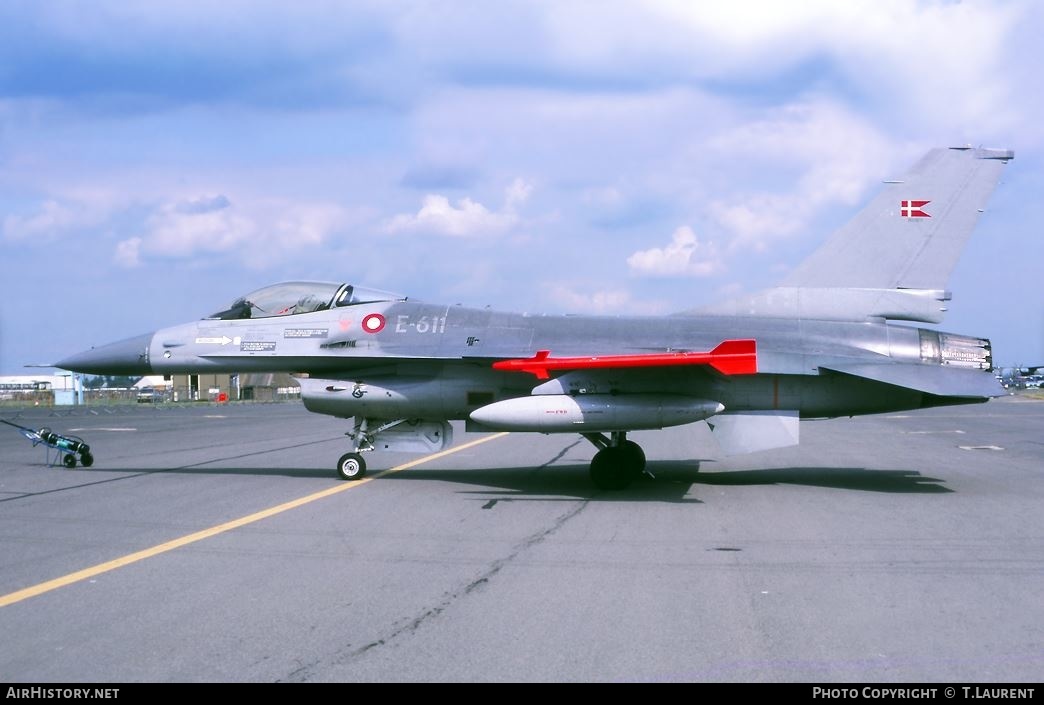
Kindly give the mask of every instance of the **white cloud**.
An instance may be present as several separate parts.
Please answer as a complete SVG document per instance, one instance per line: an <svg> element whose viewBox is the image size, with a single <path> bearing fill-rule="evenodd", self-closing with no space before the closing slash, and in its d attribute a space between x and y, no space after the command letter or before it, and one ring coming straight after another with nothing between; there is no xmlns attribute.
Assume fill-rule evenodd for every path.
<svg viewBox="0 0 1044 705"><path fill-rule="evenodd" d="M617 313L631 305L631 296L629 292L623 289L597 291L588 293L581 293L563 285L554 285L550 291L550 298L558 303L568 310L578 312L604 314Z"/></svg>
<svg viewBox="0 0 1044 705"><path fill-rule="evenodd" d="M556 3L548 14L550 52L558 64L580 70L671 81L753 82L756 86L771 81L789 90L814 75L843 82L854 98L868 98L887 118L953 134L954 129L971 126L993 131L1017 120L1019 86L1004 65L1015 58L1009 40L1020 24L1033 24L1034 2L910 2L906 0L810 0L800 3L780 3L773 0L738 0L726 3L695 3L688 0L661 0L639 5L631 3L601 3L597 14L582 5Z"/></svg>
<svg viewBox="0 0 1044 705"><path fill-rule="evenodd" d="M614 208L625 202L624 197L619 188L612 186L602 186L598 187L592 187L584 190L581 196L582 201L586 204L599 208Z"/></svg>
<svg viewBox="0 0 1044 705"><path fill-rule="evenodd" d="M570 309L598 313L614 313L631 303L631 292L623 289L616 289L609 291L593 291L586 293L581 293L560 284L551 289L551 298L564 304Z"/></svg>
<svg viewBox="0 0 1044 705"><path fill-rule="evenodd" d="M287 255L301 249L321 245L332 232L352 221L347 210L339 206L328 204L293 203L280 200L247 200L241 205L220 195L179 200L161 205L146 219L142 233L117 243L114 260L123 267L136 267L148 259L182 259L202 255L226 254L249 267L260 268L279 262Z"/></svg>
<svg viewBox="0 0 1044 705"><path fill-rule="evenodd" d="M634 299L630 291L623 287L590 291L579 291L572 287L558 283L552 284L548 283L540 287L546 298L557 308L572 313L582 313L602 315L660 315L669 308L663 301L643 301Z"/></svg>
<svg viewBox="0 0 1044 705"><path fill-rule="evenodd" d="M505 205L506 212L514 212L515 208L525 203L529 198L533 190L533 186L520 178L516 178L506 190Z"/></svg>
<svg viewBox="0 0 1044 705"><path fill-rule="evenodd" d="M701 243L692 229L685 225L675 230L672 236L671 243L662 248L653 248L636 252L627 258L627 262L632 272L642 275L655 276L686 276L705 277L724 271L724 264L717 247L713 242Z"/></svg>
<svg viewBox="0 0 1044 705"><path fill-rule="evenodd" d="M470 236L486 232L498 232L511 226L516 221L512 214L503 214L491 212L483 205L465 197L459 200L454 208L447 197L439 195L426 195L421 208L416 215L400 214L392 218L387 225L388 232L413 231L425 230L453 236Z"/></svg>
<svg viewBox="0 0 1044 705"><path fill-rule="evenodd" d="M231 204L227 197L223 195L216 195L214 196L208 196L187 200L174 205L174 210L180 213L193 214L199 214L219 211L229 207Z"/></svg>
<svg viewBox="0 0 1044 705"><path fill-rule="evenodd" d="M505 203L501 211L492 211L481 204L466 197L459 200L454 207L446 196L430 194L425 196L422 207L416 215L398 214L386 223L385 229L390 233L403 232L430 232L457 237L469 237L487 234L496 234L509 230L519 222L519 217L515 209L529 199L533 187L519 177L505 189Z"/></svg>
<svg viewBox="0 0 1044 705"><path fill-rule="evenodd" d="M900 150L871 123L832 100L814 99L789 104L768 113L759 120L745 123L720 133L707 146L719 158L749 165L746 176L740 171L739 178L748 178L752 183L730 188L727 193L712 200L707 207L711 218L733 235L729 249L745 248L766 249L771 241L802 231L825 206L836 203L855 205L863 198L875 175L880 175L899 158L911 160L910 149ZM760 172L781 175L783 183L766 184Z"/></svg>
<svg viewBox="0 0 1044 705"><path fill-rule="evenodd" d="M811 212L810 205L799 196L783 196L763 194L755 197L749 197L738 203L714 202L709 208L711 216L722 226L737 236L731 241L731 248L739 248L749 246L759 251L766 249L769 241L777 237L793 234L806 222Z"/></svg>
<svg viewBox="0 0 1044 705"><path fill-rule="evenodd" d="M195 210L193 205L202 199L164 204L147 219L144 249L148 254L166 257L186 257L197 253L216 252L225 252L241 246L255 239L258 230L254 221L240 213L240 209L233 208L230 203L222 208ZM254 242L255 247L261 243Z"/></svg>
<svg viewBox="0 0 1044 705"><path fill-rule="evenodd" d="M11 240L26 240L47 241L77 230L97 227L104 222L110 214L111 205L107 199L98 200L88 197L81 198L73 196L48 199L39 205L35 211L26 215L9 215L4 218L2 224L2 233L5 238Z"/></svg>
<svg viewBox="0 0 1044 705"><path fill-rule="evenodd" d="M140 237L134 237L118 243L114 255L114 262L120 266L127 268L134 268L140 266L140 251L142 240Z"/></svg>

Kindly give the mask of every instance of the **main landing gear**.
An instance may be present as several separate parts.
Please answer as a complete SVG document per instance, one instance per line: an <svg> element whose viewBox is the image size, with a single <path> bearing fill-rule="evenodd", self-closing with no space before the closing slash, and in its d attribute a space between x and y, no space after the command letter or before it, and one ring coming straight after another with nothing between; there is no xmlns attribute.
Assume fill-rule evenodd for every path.
<svg viewBox="0 0 1044 705"><path fill-rule="evenodd" d="M621 490L626 488L645 471L646 461L644 452L636 442L626 440L626 432L616 430L608 437L600 433L586 433L581 435L599 449L590 463L590 476L594 484L602 490Z"/></svg>

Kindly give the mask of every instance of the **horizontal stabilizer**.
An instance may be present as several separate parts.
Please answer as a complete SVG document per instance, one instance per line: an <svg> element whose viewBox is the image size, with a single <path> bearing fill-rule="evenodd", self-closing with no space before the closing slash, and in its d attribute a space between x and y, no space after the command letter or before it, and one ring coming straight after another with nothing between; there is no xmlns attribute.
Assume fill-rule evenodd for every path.
<svg viewBox="0 0 1044 705"><path fill-rule="evenodd" d="M850 364L820 367L820 369L854 376L942 397L953 397L973 399L986 399L1006 394L999 381L990 372L986 371L927 364Z"/></svg>
<svg viewBox="0 0 1044 705"><path fill-rule="evenodd" d="M797 445L799 441L799 411L775 411L753 411L731 414L720 414L707 421L713 435L723 453L727 455L736 455Z"/></svg>
<svg viewBox="0 0 1044 705"><path fill-rule="evenodd" d="M757 374L756 340L750 339L738 340L725 340L710 352L679 352L605 356L552 358L548 350L538 351L534 357L526 359L514 359L498 361L492 364L494 369L505 371L518 371L531 373L539 379L549 379L551 371L587 369L609 369L691 365L708 365L724 375Z"/></svg>

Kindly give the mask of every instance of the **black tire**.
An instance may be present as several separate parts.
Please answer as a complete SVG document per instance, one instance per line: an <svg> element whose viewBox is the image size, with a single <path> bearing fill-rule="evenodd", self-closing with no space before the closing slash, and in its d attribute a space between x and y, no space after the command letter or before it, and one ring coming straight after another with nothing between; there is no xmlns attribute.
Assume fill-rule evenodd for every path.
<svg viewBox="0 0 1044 705"><path fill-rule="evenodd" d="M635 476L639 475L644 471L646 464L646 457L643 450L640 445L633 441L628 440L623 442L620 446L621 451L627 455L629 459L628 463L633 464Z"/></svg>
<svg viewBox="0 0 1044 705"><path fill-rule="evenodd" d="M76 464L76 459L74 455L70 453L64 455L62 461L65 467L69 469L75 468Z"/></svg>
<svg viewBox="0 0 1044 705"><path fill-rule="evenodd" d="M608 447L599 451L592 460L590 467L590 476L594 484L600 489L614 491L626 489L633 481L641 471L642 467L637 465L633 451L623 447Z"/></svg>
<svg viewBox="0 0 1044 705"><path fill-rule="evenodd" d="M80 452L80 462L83 467L90 467L93 465L94 459L92 454L86 451Z"/></svg>
<svg viewBox="0 0 1044 705"><path fill-rule="evenodd" d="M362 456L358 453L348 453L340 457L337 466L337 472L339 477L344 480L353 481L361 479L366 474L366 463Z"/></svg>

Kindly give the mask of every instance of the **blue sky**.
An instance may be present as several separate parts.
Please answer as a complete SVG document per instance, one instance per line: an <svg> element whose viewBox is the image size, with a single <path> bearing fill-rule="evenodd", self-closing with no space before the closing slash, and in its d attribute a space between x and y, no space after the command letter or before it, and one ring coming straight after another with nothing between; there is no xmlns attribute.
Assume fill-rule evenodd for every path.
<svg viewBox="0 0 1044 705"><path fill-rule="evenodd" d="M968 144L1015 149L1016 156L950 283L955 296L942 330L991 337L999 364L1044 362L1044 132L1040 76L1044 7L1034 2L617 2L221 2L6 2L0 6L0 374L22 374L26 364L48 362L96 345L207 315L265 283L293 279L349 281L426 300L530 311L660 315L771 286L868 200L881 180L898 175L929 147Z"/></svg>

